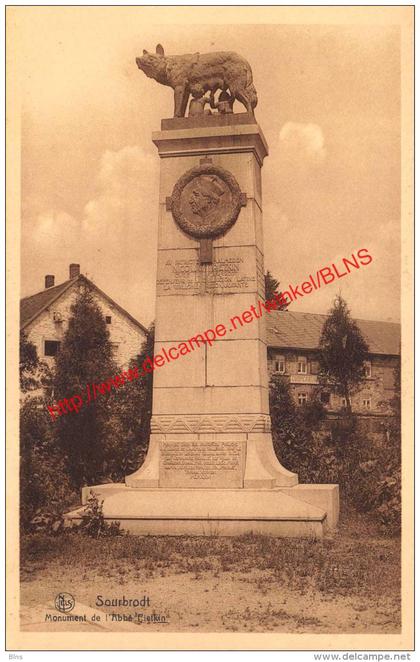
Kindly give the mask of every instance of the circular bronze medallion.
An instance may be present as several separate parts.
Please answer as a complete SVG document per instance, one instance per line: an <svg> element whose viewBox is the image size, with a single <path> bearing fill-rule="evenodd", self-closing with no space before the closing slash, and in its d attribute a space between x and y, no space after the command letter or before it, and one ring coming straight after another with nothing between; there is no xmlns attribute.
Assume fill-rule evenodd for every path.
<svg viewBox="0 0 420 662"><path fill-rule="evenodd" d="M196 238L214 238L226 232L236 221L242 205L242 196L240 188L234 176L222 168L212 164L204 164L193 168L182 175L175 185L171 199L171 209L174 220L183 231Z"/></svg>

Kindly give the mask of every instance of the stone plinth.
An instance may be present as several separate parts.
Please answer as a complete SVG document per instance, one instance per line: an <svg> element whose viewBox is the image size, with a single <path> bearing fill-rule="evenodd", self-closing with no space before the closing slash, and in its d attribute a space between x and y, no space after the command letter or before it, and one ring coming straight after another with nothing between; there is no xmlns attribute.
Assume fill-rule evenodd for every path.
<svg viewBox="0 0 420 662"><path fill-rule="evenodd" d="M157 489L140 490L120 485L111 486L96 486L91 488L104 502L103 512L106 519L110 521L120 520L122 528L136 534L147 535L240 535L244 533L266 534L282 537L321 537L330 528L327 514L325 510L299 499L291 498L280 489L195 489L193 493L190 489ZM67 515L67 521L77 522L81 517L83 507Z"/></svg>
<svg viewBox="0 0 420 662"><path fill-rule="evenodd" d="M156 320L154 356L173 357L155 370L150 443L145 463L133 474L126 477L125 485L96 486L94 490L104 501L104 516L109 520L121 520L122 527L141 534L209 534L234 535L250 531L281 536L322 536L325 529L336 525L338 514L338 486L298 486L298 476L282 467L274 452L270 425L264 309L264 277L261 168L268 151L266 141L253 115L245 114L162 120L162 130L152 135L161 160L160 178ZM208 342L201 342L207 331L225 328ZM69 514L70 519L80 520L80 510Z"/></svg>

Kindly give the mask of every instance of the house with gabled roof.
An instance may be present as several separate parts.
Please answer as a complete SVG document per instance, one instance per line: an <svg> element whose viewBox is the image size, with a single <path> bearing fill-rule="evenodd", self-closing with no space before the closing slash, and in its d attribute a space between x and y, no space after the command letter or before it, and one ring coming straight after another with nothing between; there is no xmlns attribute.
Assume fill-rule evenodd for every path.
<svg viewBox="0 0 420 662"><path fill-rule="evenodd" d="M110 340L113 347L115 360L120 367L127 366L131 358L137 355L147 335L147 330L144 326L90 280L80 272L80 264L71 264L69 268L69 279L57 286L53 275L45 275L45 288L36 294L21 299L20 306L20 328L25 331L27 338L36 346L39 358L48 364L52 365L63 338L71 312L70 310L81 286L88 285L103 314L110 333Z"/></svg>
<svg viewBox="0 0 420 662"><path fill-rule="evenodd" d="M317 356L321 333L327 315L319 314L272 310L266 317L269 374L281 374L289 381L296 404L302 405L308 401L316 390L327 411L332 414L341 410L345 401L326 387L321 387L318 377L319 367ZM367 416L381 416L389 414L391 410L390 404L395 395L396 389L395 379L400 357L400 325L396 323L355 319L369 347L369 357L365 364L365 375L360 390L352 396L352 408L355 413Z"/></svg>

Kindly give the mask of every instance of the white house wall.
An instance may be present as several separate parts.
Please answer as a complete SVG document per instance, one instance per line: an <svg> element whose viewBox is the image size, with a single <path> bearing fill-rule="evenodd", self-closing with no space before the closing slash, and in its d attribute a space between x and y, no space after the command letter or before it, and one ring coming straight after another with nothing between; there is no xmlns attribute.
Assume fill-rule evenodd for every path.
<svg viewBox="0 0 420 662"><path fill-rule="evenodd" d="M52 366L54 362L54 357L45 356L44 347L45 340L62 341L71 313L70 308L77 295L77 286L76 284L59 297L49 308L45 310L31 323L25 329L29 340L36 345L39 358ZM125 367L134 356L138 354L145 339L145 334L142 330L97 292L93 291L94 297L104 316L111 316L111 323L107 327L110 333L110 341L116 345L114 357L119 367ZM54 313L60 313L63 322L54 322Z"/></svg>

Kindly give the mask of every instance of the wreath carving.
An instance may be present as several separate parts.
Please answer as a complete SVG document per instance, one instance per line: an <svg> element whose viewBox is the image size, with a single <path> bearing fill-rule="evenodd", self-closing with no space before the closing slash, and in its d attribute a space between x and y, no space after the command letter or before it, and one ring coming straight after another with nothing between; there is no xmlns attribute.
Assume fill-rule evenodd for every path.
<svg viewBox="0 0 420 662"><path fill-rule="evenodd" d="M246 195L242 193L234 176L228 171L213 164L206 163L195 167L184 173L175 184L171 197L168 201L168 205L177 224L186 234L198 239L211 239L226 233L235 223L239 215L241 207L246 205Z"/></svg>

